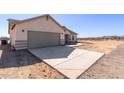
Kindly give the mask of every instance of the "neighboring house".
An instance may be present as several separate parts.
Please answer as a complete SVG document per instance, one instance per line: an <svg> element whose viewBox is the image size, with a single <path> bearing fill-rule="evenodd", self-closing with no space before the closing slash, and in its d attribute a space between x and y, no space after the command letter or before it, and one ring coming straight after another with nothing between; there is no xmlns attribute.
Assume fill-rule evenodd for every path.
<svg viewBox="0 0 124 93"><path fill-rule="evenodd" d="M8 44L9 38L7 37L0 37L0 45L4 45Z"/></svg>
<svg viewBox="0 0 124 93"><path fill-rule="evenodd" d="M12 45L15 49L19 50L18 49L37 48L40 47L55 46L60 45L64 45L69 41L71 41L76 42L77 38L77 34L76 33L71 31L65 27L62 26L49 15L45 15L41 16L24 20L20 20L8 19L9 23L9 29L10 39L11 47Z"/></svg>

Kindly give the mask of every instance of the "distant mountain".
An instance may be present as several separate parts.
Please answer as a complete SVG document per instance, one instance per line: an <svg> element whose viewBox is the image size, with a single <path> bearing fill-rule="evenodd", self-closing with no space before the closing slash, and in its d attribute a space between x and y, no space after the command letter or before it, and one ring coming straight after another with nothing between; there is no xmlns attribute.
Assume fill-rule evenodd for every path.
<svg viewBox="0 0 124 93"><path fill-rule="evenodd" d="M105 39L112 39L110 40L117 39L124 39L124 36L119 36L116 35L112 36L108 36L96 37L91 37L83 38L79 38L77 39L84 40L91 40L94 39L92 40Z"/></svg>

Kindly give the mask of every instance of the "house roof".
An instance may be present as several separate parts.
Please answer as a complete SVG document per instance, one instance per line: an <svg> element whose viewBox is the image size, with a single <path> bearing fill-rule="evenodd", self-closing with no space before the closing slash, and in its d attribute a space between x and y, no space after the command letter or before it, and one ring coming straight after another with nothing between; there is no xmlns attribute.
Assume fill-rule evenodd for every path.
<svg viewBox="0 0 124 93"><path fill-rule="evenodd" d="M71 30L64 26L62 26L64 30L66 30L73 34L79 35L77 33Z"/></svg>
<svg viewBox="0 0 124 93"><path fill-rule="evenodd" d="M20 22L20 20L10 19L6 19L11 23L16 24Z"/></svg>
<svg viewBox="0 0 124 93"><path fill-rule="evenodd" d="M76 33L75 32L70 30L66 27L61 25L52 17L48 14L40 16L39 16L27 19L23 20L19 20L11 19L6 19L8 20L10 24L20 24L24 22L25 22L36 19L47 16L47 17L51 18L54 22L64 30L66 29L67 30L73 34L77 34L76 35L78 34Z"/></svg>
<svg viewBox="0 0 124 93"><path fill-rule="evenodd" d="M39 16L27 19L21 20L10 19L6 19L10 22L11 25L11 23L15 24L19 24L22 23L36 19L41 18L47 16L53 20L57 25L61 27L61 25L54 19L49 15L47 14L45 15Z"/></svg>

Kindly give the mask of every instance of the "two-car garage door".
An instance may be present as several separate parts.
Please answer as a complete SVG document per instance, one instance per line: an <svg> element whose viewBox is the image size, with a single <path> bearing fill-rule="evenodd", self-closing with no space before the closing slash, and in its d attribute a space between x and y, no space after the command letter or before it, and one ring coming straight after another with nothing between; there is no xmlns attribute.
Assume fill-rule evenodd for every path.
<svg viewBox="0 0 124 93"><path fill-rule="evenodd" d="M44 32L42 32L38 31L40 32L36 31L28 31L28 48L35 48L42 47L55 46L60 44L60 34L58 33Z"/></svg>

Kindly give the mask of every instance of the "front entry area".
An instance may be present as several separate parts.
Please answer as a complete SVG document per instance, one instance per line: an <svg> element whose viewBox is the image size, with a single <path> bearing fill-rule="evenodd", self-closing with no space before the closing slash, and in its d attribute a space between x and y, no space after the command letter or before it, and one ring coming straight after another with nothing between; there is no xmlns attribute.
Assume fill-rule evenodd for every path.
<svg viewBox="0 0 124 93"><path fill-rule="evenodd" d="M65 34L65 44L68 44L70 39L70 36L67 34Z"/></svg>

